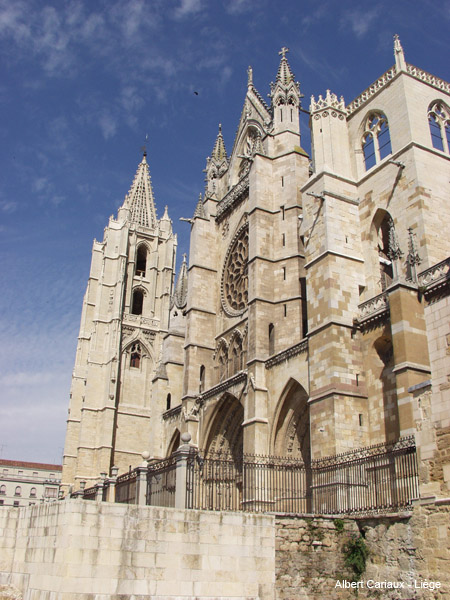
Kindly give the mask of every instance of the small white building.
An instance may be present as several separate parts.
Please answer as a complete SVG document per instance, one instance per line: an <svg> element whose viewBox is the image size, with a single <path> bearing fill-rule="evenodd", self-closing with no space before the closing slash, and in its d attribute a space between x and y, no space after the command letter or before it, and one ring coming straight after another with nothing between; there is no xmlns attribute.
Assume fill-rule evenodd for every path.
<svg viewBox="0 0 450 600"><path fill-rule="evenodd" d="M0 505L20 507L57 499L61 480L62 465L17 461L0 459Z"/></svg>

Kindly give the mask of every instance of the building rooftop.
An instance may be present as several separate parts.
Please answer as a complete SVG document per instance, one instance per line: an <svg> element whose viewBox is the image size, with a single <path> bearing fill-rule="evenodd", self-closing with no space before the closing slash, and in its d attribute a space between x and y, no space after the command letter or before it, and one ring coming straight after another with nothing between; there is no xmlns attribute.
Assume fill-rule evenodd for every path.
<svg viewBox="0 0 450 600"><path fill-rule="evenodd" d="M43 463L27 462L11 460L4 459L0 459L0 466L11 467L20 467L34 469L40 469L56 471L62 471L62 465Z"/></svg>

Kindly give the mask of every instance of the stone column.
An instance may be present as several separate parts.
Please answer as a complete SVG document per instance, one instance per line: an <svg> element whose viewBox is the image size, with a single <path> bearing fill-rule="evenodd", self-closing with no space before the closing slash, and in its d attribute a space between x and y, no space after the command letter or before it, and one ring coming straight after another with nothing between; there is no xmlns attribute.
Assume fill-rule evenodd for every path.
<svg viewBox="0 0 450 600"><path fill-rule="evenodd" d="M135 500L136 504L142 505L146 505L147 501L147 484L148 462L149 457L150 459L150 454L147 450L142 453L143 462L137 469L136 492L136 496Z"/></svg>
<svg viewBox="0 0 450 600"><path fill-rule="evenodd" d="M187 492L187 461L189 456L192 452L194 446L190 444L191 438L190 433L186 432L181 435L181 444L178 449L174 454L177 460L176 473L175 508L185 509L187 506L186 500Z"/></svg>
<svg viewBox="0 0 450 600"><path fill-rule="evenodd" d="M107 501L110 502L115 502L115 491L118 473L118 467L114 465L111 469L111 476L109 480L109 491Z"/></svg>

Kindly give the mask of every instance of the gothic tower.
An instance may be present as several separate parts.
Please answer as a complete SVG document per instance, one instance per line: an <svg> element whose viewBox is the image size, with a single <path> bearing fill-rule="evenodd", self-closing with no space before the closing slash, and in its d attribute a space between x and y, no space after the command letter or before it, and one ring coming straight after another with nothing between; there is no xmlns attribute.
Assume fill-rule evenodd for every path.
<svg viewBox="0 0 450 600"><path fill-rule="evenodd" d="M161 359L162 340L168 330L169 308L173 283L177 241L166 209L162 218L157 220L148 163L145 152L133 182L116 219L111 216L102 242L94 241L90 274L83 305L81 323L72 382L63 468L63 483L96 480L101 472L109 473L111 465L117 465L121 473L137 463L143 450L152 450L151 421L155 414L160 414L163 408L157 405L151 386Z"/></svg>

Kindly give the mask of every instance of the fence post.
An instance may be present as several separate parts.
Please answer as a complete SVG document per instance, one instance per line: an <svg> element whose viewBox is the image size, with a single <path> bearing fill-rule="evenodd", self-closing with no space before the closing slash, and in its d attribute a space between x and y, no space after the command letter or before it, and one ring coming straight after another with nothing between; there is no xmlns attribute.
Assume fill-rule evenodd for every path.
<svg viewBox="0 0 450 600"><path fill-rule="evenodd" d="M147 501L147 482L148 462L147 462L150 457L150 454L147 450L142 453L143 462L141 466L137 467L136 486L136 492L135 503L139 505L146 505Z"/></svg>
<svg viewBox="0 0 450 600"><path fill-rule="evenodd" d="M108 481L109 485L108 490L108 496L107 501L110 502L115 502L115 495L117 478L118 472L118 467L114 465L111 469L111 476Z"/></svg>
<svg viewBox="0 0 450 600"><path fill-rule="evenodd" d="M181 444L178 449L174 453L177 461L176 470L175 508L185 509L186 507L187 473L187 463L188 457L191 453L193 447L190 443L191 437L191 433L186 432L181 435Z"/></svg>
<svg viewBox="0 0 450 600"><path fill-rule="evenodd" d="M105 484L106 476L106 472L102 472L100 475L101 479L96 485L96 501L98 502L103 500L103 489Z"/></svg>

